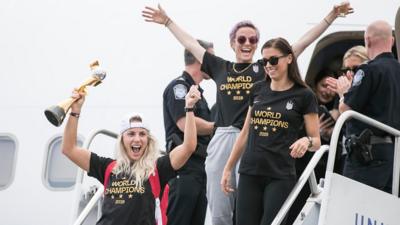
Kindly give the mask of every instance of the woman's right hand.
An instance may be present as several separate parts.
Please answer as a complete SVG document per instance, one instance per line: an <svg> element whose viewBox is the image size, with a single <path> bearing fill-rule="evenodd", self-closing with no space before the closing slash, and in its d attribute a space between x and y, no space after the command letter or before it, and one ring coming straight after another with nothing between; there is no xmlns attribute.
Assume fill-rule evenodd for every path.
<svg viewBox="0 0 400 225"><path fill-rule="evenodd" d="M337 80L337 94L338 92L339 96L343 96L349 90L351 86L351 82L347 76L340 76Z"/></svg>
<svg viewBox="0 0 400 225"><path fill-rule="evenodd" d="M230 194L228 193L234 192L234 190L231 186L231 170L229 170L225 168L223 172L220 184L221 184L221 190L226 194Z"/></svg>
<svg viewBox="0 0 400 225"><path fill-rule="evenodd" d="M319 121L320 129L319 127L320 132L320 136L323 140L328 141L330 140L334 126L335 122L332 118L333 117L328 117L326 120L324 117L324 113L319 117Z"/></svg>
<svg viewBox="0 0 400 225"><path fill-rule="evenodd" d="M346 75L341 76L338 78L337 79L332 77L327 78L326 83L327 81L328 87L328 89L335 92L340 96L342 96L348 91L350 87L352 82L352 77L349 71Z"/></svg>
<svg viewBox="0 0 400 225"><path fill-rule="evenodd" d="M85 97L86 93L84 91L80 91L76 88L75 88L72 93L71 98L75 100L71 106L71 112L78 113L82 112L81 111L82 106L85 100Z"/></svg>
<svg viewBox="0 0 400 225"><path fill-rule="evenodd" d="M158 9L146 6L145 8L146 9L142 11L142 16L146 18L145 21L147 22L151 22L155 23L162 24L166 25L169 20L170 20L166 13L158 3Z"/></svg>

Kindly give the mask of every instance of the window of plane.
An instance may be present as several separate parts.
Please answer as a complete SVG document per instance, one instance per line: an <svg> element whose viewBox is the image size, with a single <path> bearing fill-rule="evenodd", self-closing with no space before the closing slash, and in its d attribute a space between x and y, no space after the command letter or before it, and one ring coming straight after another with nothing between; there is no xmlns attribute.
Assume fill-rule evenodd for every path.
<svg viewBox="0 0 400 225"><path fill-rule="evenodd" d="M17 156L17 145L16 138L9 134L0 134L0 156L1 154L0 161L0 190L6 189L9 185L10 186L14 178L15 169Z"/></svg>
<svg viewBox="0 0 400 225"><path fill-rule="evenodd" d="M342 59L346 51L352 47L358 45L364 45L364 31L342 31L329 34L323 38L317 43L311 58L310 62L305 79L306 83L312 88L315 86L314 82L318 76L322 76L321 72L326 71L326 70L336 72L335 76L341 75L339 72L342 67ZM397 50L394 44L392 51L397 58Z"/></svg>
<svg viewBox="0 0 400 225"><path fill-rule="evenodd" d="M52 138L47 146L47 149L45 157L44 165L43 178L45 186L52 190L67 190L72 189L75 184L76 180L77 173L78 167L69 160L66 156L62 154L61 148L62 140L62 136L57 136ZM77 141L79 146L83 145L83 140L79 135Z"/></svg>

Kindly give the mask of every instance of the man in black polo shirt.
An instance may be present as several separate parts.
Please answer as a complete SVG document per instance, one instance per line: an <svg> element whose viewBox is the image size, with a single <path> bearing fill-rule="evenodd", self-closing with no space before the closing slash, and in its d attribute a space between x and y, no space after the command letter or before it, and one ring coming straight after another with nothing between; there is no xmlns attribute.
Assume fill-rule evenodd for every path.
<svg viewBox="0 0 400 225"><path fill-rule="evenodd" d="M193 109L196 117L196 126L198 134L198 143L196 151L187 162L185 166L180 169L176 178L170 181L169 204L167 212L168 220L168 225L204 225L207 206L206 191L206 176L204 164L207 153L206 152L207 146L214 128L214 124L211 120L210 111L206 100L203 95L202 98L198 101ZM190 109L185 109L185 95L192 85L198 85L205 78L209 78L207 74L203 73L200 69L201 65L189 51L185 50L184 54L185 64L185 70L181 76L171 81L164 91L163 98L163 105L164 123L166 134L166 145L167 152L183 141L183 132L185 125L185 110L192 110ZM213 44L199 40L200 45L209 52L213 54ZM199 85L200 94L204 92Z"/></svg>
<svg viewBox="0 0 400 225"><path fill-rule="evenodd" d="M400 95L400 65L394 57L391 51L394 41L391 27L386 21L375 21L367 27L364 37L368 55L371 60L366 64L362 64L353 79L351 89L341 98L339 107L340 113L349 110L354 110L392 127L396 129L400 129L400 102L398 99ZM355 180L390 193L392 184L392 178L394 151L394 145L391 137L386 133L382 131L355 120L349 120L346 125L346 149L349 153L345 163L344 175ZM371 144L372 148L369 149L366 144L356 144L356 142L362 142ZM361 137L361 140L356 138L357 136ZM367 130L368 128L372 133Z"/></svg>

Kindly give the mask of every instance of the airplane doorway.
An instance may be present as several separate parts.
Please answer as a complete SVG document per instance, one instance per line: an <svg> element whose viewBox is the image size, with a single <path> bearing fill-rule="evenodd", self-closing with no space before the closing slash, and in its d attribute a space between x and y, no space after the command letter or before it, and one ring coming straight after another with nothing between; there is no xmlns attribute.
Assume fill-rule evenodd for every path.
<svg viewBox="0 0 400 225"><path fill-rule="evenodd" d="M315 81L322 71L328 70L340 75L339 72L342 66L342 59L345 52L352 47L358 45L364 46L364 31L342 31L329 34L323 38L317 43L311 58L309 66L306 75L305 80L308 85L313 89L315 85ZM395 45L391 49L396 58L397 56L397 49ZM399 12L396 18L400 18ZM400 26L398 23L396 27ZM400 43L397 44L399 47ZM400 32L398 31L398 32L400 36ZM393 31L393 36L395 33Z"/></svg>

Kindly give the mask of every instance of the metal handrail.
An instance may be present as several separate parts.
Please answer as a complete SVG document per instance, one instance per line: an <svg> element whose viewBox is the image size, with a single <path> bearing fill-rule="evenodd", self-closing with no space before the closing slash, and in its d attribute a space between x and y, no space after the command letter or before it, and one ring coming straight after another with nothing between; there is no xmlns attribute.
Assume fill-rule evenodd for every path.
<svg viewBox="0 0 400 225"><path fill-rule="evenodd" d="M394 154L393 171L392 194L398 197L399 190L400 166L400 153L398 150L400 146L399 144L400 131L393 128L380 122L370 118L357 112L349 110L340 115L334 127L331 138L330 147L326 172L326 177L328 177L330 173L333 173L335 157L338 142L341 129L346 120L351 119L355 119L382 130L394 136L395 136Z"/></svg>
<svg viewBox="0 0 400 225"><path fill-rule="evenodd" d="M81 225L85 220L98 201L100 200L104 192L104 190L103 185L99 186L96 192L82 211L73 224L74 225ZM88 137L85 141L82 148L89 149L90 146L93 140L97 135L102 134L113 138L117 138L118 134L114 132L105 129L101 129L99 130L95 130L90 132ZM83 170L79 168L78 171L77 180L76 178L77 183L82 183L84 175L84 171Z"/></svg>
<svg viewBox="0 0 400 225"><path fill-rule="evenodd" d="M94 195L82 211L78 217L75 221L73 225L79 225L83 224L83 223L89 214L96 204L101 198L104 192L104 189L101 187L100 186Z"/></svg>
<svg viewBox="0 0 400 225"><path fill-rule="evenodd" d="M279 225L285 217L289 210L307 181L308 180L310 185L311 193L314 196L320 193L320 191L317 185L316 178L315 179L314 169L322 157L329 149L329 145L323 145L317 150L308 164L289 195L276 216L271 225Z"/></svg>

